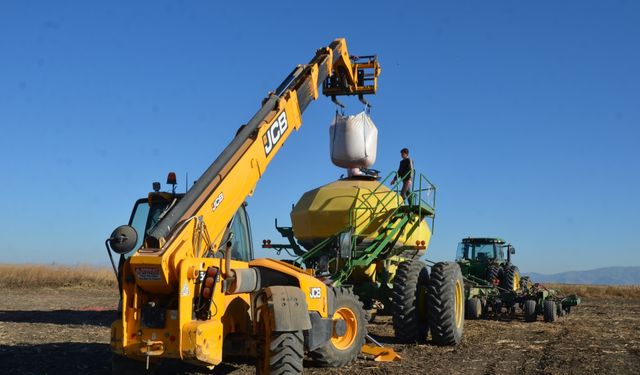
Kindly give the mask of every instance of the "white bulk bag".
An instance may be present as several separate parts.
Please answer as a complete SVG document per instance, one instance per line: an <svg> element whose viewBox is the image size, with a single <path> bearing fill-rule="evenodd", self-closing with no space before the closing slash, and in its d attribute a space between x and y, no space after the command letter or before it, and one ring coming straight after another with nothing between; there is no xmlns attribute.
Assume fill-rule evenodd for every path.
<svg viewBox="0 0 640 375"><path fill-rule="evenodd" d="M339 115L336 116L333 123L330 127L330 142L331 160L336 166L346 168L370 168L374 163L376 158L377 146L377 129L370 117L364 111L356 115L344 117Z"/></svg>

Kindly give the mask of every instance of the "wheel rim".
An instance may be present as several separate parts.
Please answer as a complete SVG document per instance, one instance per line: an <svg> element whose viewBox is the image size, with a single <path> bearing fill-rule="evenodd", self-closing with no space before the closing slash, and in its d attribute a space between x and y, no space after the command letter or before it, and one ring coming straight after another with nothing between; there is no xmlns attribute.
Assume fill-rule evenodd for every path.
<svg viewBox="0 0 640 375"><path fill-rule="evenodd" d="M461 280L456 280L455 287L455 323L457 327L461 326L463 319L464 306L463 305L463 289Z"/></svg>
<svg viewBox="0 0 640 375"><path fill-rule="evenodd" d="M345 350L351 347L354 342L356 338L357 330L357 319L355 313L351 310L345 307L341 307L335 312L333 316L333 320L337 320L339 319L345 321L346 327L345 334L341 336L336 336L334 330L334 334L331 339L332 344L339 350Z"/></svg>
<svg viewBox="0 0 640 375"><path fill-rule="evenodd" d="M517 273L514 273L514 277L513 288L514 291L518 290L520 286L520 277L519 272L515 272Z"/></svg>

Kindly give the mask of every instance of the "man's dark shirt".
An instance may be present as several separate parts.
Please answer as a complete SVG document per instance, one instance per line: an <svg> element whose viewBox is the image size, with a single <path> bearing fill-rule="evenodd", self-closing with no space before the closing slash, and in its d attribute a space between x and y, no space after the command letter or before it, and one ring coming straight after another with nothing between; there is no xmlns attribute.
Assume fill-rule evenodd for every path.
<svg viewBox="0 0 640 375"><path fill-rule="evenodd" d="M404 182L405 181L411 180L413 172L412 167L412 163L410 158L405 158L407 159L402 159L400 162L399 168L397 172L400 180L401 178Z"/></svg>

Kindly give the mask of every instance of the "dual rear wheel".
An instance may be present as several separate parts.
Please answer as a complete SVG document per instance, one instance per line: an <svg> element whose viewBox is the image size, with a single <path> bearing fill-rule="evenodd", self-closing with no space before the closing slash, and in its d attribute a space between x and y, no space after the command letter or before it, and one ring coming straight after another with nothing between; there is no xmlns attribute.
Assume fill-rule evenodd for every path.
<svg viewBox="0 0 640 375"><path fill-rule="evenodd" d="M406 342L423 342L427 340L427 334L431 333L432 342L438 346L456 345L462 340L464 321L464 287L462 275L459 266L452 262L441 262L434 265L429 273L425 263L419 260L412 260L400 263L394 277L392 299L393 309L393 324L396 338Z"/></svg>
<svg viewBox="0 0 640 375"><path fill-rule="evenodd" d="M519 270L517 266L511 264L507 264L502 267L496 264L490 264L487 269L486 276L486 281L491 284L494 284L494 282L499 282L499 284L502 288L515 291L520 288L520 283L521 279Z"/></svg>
<svg viewBox="0 0 640 375"><path fill-rule="evenodd" d="M508 265L503 269L502 282L503 288L512 291L517 291L520 287L520 273L518 267L512 265Z"/></svg>

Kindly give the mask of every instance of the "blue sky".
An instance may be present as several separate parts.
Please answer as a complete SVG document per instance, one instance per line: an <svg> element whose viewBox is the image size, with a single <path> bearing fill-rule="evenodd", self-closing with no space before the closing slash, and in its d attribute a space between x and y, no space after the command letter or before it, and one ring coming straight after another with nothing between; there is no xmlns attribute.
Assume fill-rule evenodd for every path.
<svg viewBox="0 0 640 375"><path fill-rule="evenodd" d="M399 148L410 147L416 167L438 185L438 219L427 257L434 260L453 259L457 242L464 236L502 236L518 247L517 262L523 270L547 273L615 265L640 265L639 245L635 234L639 227L640 113L640 3L633 1L533 1L332 3L272 2L203 2L129 1L89 2L5 1L0 4L0 157L2 161L0 262L106 263L103 241L115 226L127 221L133 201L147 194L153 181L163 181L168 170L193 179L205 170L236 132L257 110L261 99L298 64L307 62L318 48L345 36L352 54L378 54L383 69L372 113L379 130L378 160L375 167L386 172L397 168ZM264 238L276 238L273 219L288 223L289 209L302 193L337 178L342 172L329 161L327 129L336 108L323 97L305 111L301 132L294 134L267 171L249 205L256 245ZM362 109L358 101L348 100L350 114Z"/></svg>

